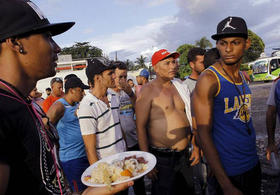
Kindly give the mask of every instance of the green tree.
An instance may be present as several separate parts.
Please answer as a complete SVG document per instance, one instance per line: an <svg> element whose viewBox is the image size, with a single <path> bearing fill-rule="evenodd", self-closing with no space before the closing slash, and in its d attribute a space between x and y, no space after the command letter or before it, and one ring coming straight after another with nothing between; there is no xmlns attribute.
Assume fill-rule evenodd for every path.
<svg viewBox="0 0 280 195"><path fill-rule="evenodd" d="M212 48L212 44L205 36L203 37L199 40L196 40L195 42L195 46L199 47L203 49L210 48Z"/></svg>
<svg viewBox="0 0 280 195"><path fill-rule="evenodd" d="M102 55L102 50L94 46L91 46L89 42L76 42L73 46L69 47L62 48L62 50L60 54L71 54L73 59L80 59L96 57L101 57Z"/></svg>
<svg viewBox="0 0 280 195"><path fill-rule="evenodd" d="M248 29L248 36L251 41L251 45L250 47L245 53L243 57L243 63L247 63L253 61L254 61L258 58L259 58L261 53L264 52L265 45L262 39L256 34L252 31Z"/></svg>
<svg viewBox="0 0 280 195"><path fill-rule="evenodd" d="M133 62L128 59L125 61L124 62L126 65L128 70L131 71L135 70L135 66Z"/></svg>
<svg viewBox="0 0 280 195"><path fill-rule="evenodd" d="M144 68L146 68L145 62L147 58L141 55L140 56L138 59L137 57L135 62L137 66L137 69Z"/></svg>
<svg viewBox="0 0 280 195"><path fill-rule="evenodd" d="M184 78L185 76L190 74L191 73L191 69L189 65L188 66L187 56L190 49L195 47L194 45L190 44L184 44L180 46L179 46L176 51L179 53L180 53L179 62L180 67L179 68L179 74L180 78Z"/></svg>

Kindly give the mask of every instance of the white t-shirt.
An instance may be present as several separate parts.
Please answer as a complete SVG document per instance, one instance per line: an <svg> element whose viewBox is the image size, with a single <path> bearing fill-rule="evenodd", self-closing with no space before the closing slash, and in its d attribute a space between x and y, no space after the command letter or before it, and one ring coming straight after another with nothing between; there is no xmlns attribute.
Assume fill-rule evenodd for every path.
<svg viewBox="0 0 280 195"><path fill-rule="evenodd" d="M191 93L192 93L196 85L197 82L198 81L191 78L189 76L183 83L187 85L190 92Z"/></svg>
<svg viewBox="0 0 280 195"><path fill-rule="evenodd" d="M116 95L118 100L120 119L121 126L124 132L125 132L127 144L129 148L134 146L138 143L137 138L136 130L136 126L134 118L134 112L132 103L129 96L122 90L120 92L116 92L112 89L108 89L108 93Z"/></svg>
<svg viewBox="0 0 280 195"><path fill-rule="evenodd" d="M126 147L121 130L119 117L118 110L119 109L118 104L117 97L114 95L108 94L108 99L110 103L110 109L104 102L100 100L90 93L83 98L77 111L77 114L79 119L81 134L84 135L96 134L96 147L98 158L100 159L117 153L126 151Z"/></svg>
<svg viewBox="0 0 280 195"><path fill-rule="evenodd" d="M271 87L269 96L267 100L267 105L276 106L275 101L275 87L278 81L277 81L273 82L273 83Z"/></svg>

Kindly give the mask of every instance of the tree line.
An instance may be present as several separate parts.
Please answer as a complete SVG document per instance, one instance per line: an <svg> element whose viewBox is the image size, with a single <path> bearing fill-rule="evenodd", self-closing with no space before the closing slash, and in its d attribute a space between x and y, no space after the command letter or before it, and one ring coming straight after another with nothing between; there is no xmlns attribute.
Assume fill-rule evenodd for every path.
<svg viewBox="0 0 280 195"><path fill-rule="evenodd" d="M104 57L102 49L91 45L89 42L76 42L73 46L62 48L61 54L71 54L74 60L85 59L95 57L99 57L103 56ZM187 55L189 50L194 47L199 47L207 50L213 47L212 43L204 36L199 40L195 40L195 44L191 44L187 43L179 46L176 51L180 53L179 62L180 65L179 70L179 75L182 79L185 76L190 74L191 70L188 64L187 59ZM248 35L251 41L251 47L246 51L244 55L241 69L248 69L247 63L255 60L259 58L260 54L264 52L265 45L262 39L256 34L252 31L248 29ZM129 70L133 71L134 70L138 70L142 68L147 68L145 64L148 62L148 58L141 55L134 61L127 59L125 62Z"/></svg>

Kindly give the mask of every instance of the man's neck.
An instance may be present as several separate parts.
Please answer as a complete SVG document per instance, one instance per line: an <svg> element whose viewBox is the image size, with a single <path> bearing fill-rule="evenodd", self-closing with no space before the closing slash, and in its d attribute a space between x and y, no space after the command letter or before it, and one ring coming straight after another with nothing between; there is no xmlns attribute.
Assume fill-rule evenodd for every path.
<svg viewBox="0 0 280 195"><path fill-rule="evenodd" d="M107 93L107 90L108 88L101 86L96 85L92 88L91 92L93 95L99 99L101 99L105 97L106 97Z"/></svg>
<svg viewBox="0 0 280 195"><path fill-rule="evenodd" d="M59 96L52 93L50 94L54 97L62 97L62 95L59 95Z"/></svg>
<svg viewBox="0 0 280 195"><path fill-rule="evenodd" d="M66 94L64 97L64 98L67 102L69 105L73 106L75 102L76 101L73 101L70 95Z"/></svg>
<svg viewBox="0 0 280 195"><path fill-rule="evenodd" d="M240 64L241 64L240 62L232 65L229 65L225 64L222 60L218 61L220 62L220 64L222 67L223 68L228 72L232 74L233 74L233 75L238 73L240 69Z"/></svg>
<svg viewBox="0 0 280 195"><path fill-rule="evenodd" d="M37 82L35 81L33 81L26 79L27 80L22 79L18 79L15 77L10 77L12 76L7 77L0 75L0 79L8 83L17 89L24 97L28 97L30 92L35 87ZM3 85L0 85L0 89L1 88L5 90L9 91L9 89ZM22 81L24 80L24 82Z"/></svg>
<svg viewBox="0 0 280 195"><path fill-rule="evenodd" d="M165 79L161 77L157 77L155 80L155 82L163 86L164 87L168 87L172 85L172 83L170 79Z"/></svg>
<svg viewBox="0 0 280 195"><path fill-rule="evenodd" d="M231 80L234 79L234 82L238 82L238 81L243 78L241 78L239 73L240 69L240 64L242 63L238 63L231 65L229 65L225 64L222 60L218 61L220 62L221 69L222 69L224 73L225 71L226 76L229 76Z"/></svg>
<svg viewBox="0 0 280 195"><path fill-rule="evenodd" d="M191 75L188 77L191 78L193 80L197 80L199 76L199 74L197 72L193 71L192 71Z"/></svg>
<svg viewBox="0 0 280 195"><path fill-rule="evenodd" d="M112 88L112 90L118 93L122 90L117 87L114 88Z"/></svg>

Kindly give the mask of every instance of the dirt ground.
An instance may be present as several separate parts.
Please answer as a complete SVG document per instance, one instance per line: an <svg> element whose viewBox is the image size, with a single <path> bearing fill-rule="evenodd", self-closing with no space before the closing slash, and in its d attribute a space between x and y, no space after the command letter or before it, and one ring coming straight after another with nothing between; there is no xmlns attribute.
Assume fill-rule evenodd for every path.
<svg viewBox="0 0 280 195"><path fill-rule="evenodd" d="M257 140L258 154L260 159L262 170L262 195L269 195L280 194L276 192L280 178L279 172L276 171L271 168L270 162L266 160L265 156L265 152L267 144L266 119L266 113L267 107L266 103L270 90L272 83L254 83L250 85L252 93L252 117L257 136ZM277 121L276 134L276 138L278 144L279 142L280 135L279 132L279 125Z"/></svg>

